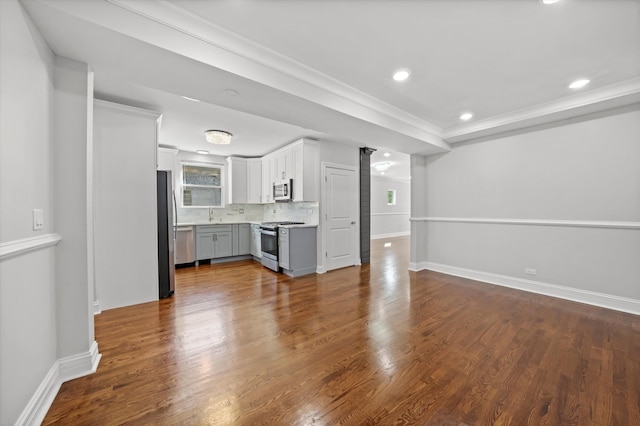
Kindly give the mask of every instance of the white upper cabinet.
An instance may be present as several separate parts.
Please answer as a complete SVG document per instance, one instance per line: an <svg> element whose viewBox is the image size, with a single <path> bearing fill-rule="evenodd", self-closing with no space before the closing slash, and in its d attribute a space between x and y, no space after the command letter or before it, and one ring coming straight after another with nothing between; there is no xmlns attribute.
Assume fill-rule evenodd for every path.
<svg viewBox="0 0 640 426"><path fill-rule="evenodd" d="M262 202L262 160L259 158L247 159L247 203L257 204Z"/></svg>
<svg viewBox="0 0 640 426"><path fill-rule="evenodd" d="M288 147L281 150L277 151L275 155L276 169L276 181L292 179L294 178L295 170L292 148Z"/></svg>
<svg viewBox="0 0 640 426"><path fill-rule="evenodd" d="M292 149L292 156L294 169L292 178L293 180L293 201L319 201L319 150L317 142L303 139L293 144Z"/></svg>
<svg viewBox="0 0 640 426"><path fill-rule="evenodd" d="M278 181L293 179L293 196L292 201L319 201L319 149L316 141L302 139L261 158L247 158L227 157L228 171L228 204L274 203L273 194L273 184Z"/></svg>
<svg viewBox="0 0 640 426"><path fill-rule="evenodd" d="M247 203L247 158L227 157L228 171L228 179L227 183L228 191L228 203L230 204Z"/></svg>
<svg viewBox="0 0 640 426"><path fill-rule="evenodd" d="M275 161L275 157L273 154L269 154L261 158L262 166L262 203L274 203L273 194L273 185L275 181L276 171Z"/></svg>

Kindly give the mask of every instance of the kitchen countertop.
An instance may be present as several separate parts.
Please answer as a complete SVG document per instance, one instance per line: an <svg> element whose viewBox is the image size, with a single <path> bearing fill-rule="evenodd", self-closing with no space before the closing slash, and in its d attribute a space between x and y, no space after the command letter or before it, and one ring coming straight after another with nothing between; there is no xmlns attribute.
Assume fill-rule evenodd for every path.
<svg viewBox="0 0 640 426"><path fill-rule="evenodd" d="M213 222L206 221L202 222L182 222L175 224L176 227L189 226L215 225L224 225L245 224L259 224L262 222L250 221L233 221L217 222Z"/></svg>
<svg viewBox="0 0 640 426"><path fill-rule="evenodd" d="M251 221L239 221L217 222L210 222L207 221L203 222L182 222L175 225L177 227L199 226L208 225L223 225L246 224L260 224L263 222ZM278 227L287 228L297 228L314 227L318 227L318 224L298 224L294 225L283 225Z"/></svg>

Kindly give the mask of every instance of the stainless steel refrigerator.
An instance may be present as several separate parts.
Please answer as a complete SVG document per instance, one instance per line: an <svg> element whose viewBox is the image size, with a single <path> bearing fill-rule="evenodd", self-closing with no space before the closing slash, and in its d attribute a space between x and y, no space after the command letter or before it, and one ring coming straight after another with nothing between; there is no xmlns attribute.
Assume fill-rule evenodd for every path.
<svg viewBox="0 0 640 426"><path fill-rule="evenodd" d="M157 211L158 233L158 256L159 278L159 298L165 298L174 294L175 288L174 239L174 201L172 185L172 175L171 171L157 171Z"/></svg>

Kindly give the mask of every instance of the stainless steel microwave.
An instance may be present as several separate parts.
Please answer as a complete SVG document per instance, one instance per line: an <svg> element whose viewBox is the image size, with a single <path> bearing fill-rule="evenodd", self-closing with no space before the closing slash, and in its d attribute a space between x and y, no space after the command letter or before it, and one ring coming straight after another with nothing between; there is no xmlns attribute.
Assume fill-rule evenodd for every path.
<svg viewBox="0 0 640 426"><path fill-rule="evenodd" d="M293 186L292 179L276 181L273 188L273 196L275 201L288 201L292 200L292 192Z"/></svg>

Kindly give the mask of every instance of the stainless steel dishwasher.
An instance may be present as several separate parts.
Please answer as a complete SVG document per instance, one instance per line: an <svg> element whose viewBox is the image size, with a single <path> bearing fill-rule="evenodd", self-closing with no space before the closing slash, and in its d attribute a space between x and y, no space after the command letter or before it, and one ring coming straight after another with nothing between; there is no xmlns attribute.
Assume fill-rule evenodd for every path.
<svg viewBox="0 0 640 426"><path fill-rule="evenodd" d="M193 226L192 226L179 226L175 228L176 232L175 251L175 263L176 265L196 262L195 261L194 228Z"/></svg>

